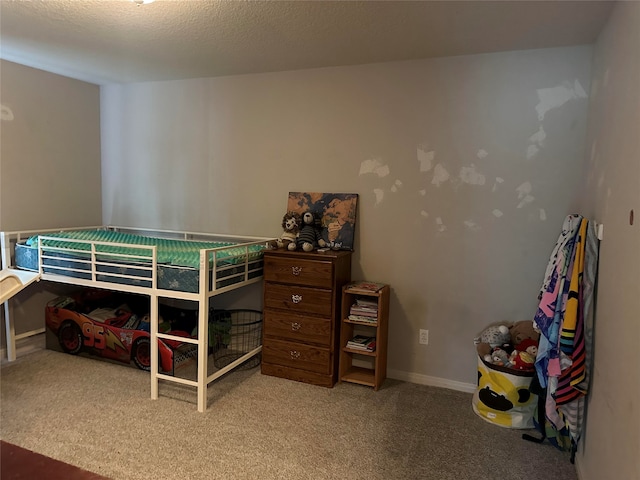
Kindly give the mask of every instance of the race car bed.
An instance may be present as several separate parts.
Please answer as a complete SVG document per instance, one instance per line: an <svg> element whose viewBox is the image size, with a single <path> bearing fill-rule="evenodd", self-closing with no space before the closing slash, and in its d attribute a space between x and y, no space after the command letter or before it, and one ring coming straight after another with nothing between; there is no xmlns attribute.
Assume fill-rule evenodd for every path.
<svg viewBox="0 0 640 480"><path fill-rule="evenodd" d="M262 252L266 243L271 238L230 236L211 234L108 226L20 232L0 232L3 270L16 268L37 273L42 280L89 287L148 295L150 299L151 337L151 399L157 399L159 379L197 387L197 405L200 412L206 411L207 386L213 381L260 352L261 345L219 370L208 376L208 315L211 297L255 283L262 279ZM173 337L170 333L159 333L159 298L186 300L198 302L198 338ZM159 373L158 339L177 340L197 345L197 381ZM9 302L5 302L5 315L9 361L15 359L15 332Z"/></svg>

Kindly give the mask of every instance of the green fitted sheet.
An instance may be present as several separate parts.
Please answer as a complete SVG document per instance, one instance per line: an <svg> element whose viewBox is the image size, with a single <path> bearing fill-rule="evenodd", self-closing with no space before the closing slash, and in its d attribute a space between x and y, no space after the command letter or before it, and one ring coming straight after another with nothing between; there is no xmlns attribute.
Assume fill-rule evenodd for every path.
<svg viewBox="0 0 640 480"><path fill-rule="evenodd" d="M46 246L90 251L92 246L87 243L75 243L68 240L80 240L94 242L118 243L130 245L151 246L157 246L157 260L159 264L193 268L198 269L200 264L200 250L231 246L235 244L230 242L190 241L185 240L160 238L108 230L82 230L80 231L65 231L42 235L46 237L56 237L56 239L42 239L42 247ZM128 246L112 245L96 245L96 251L104 254L133 255L151 257L151 251ZM216 264L234 264L244 260L245 247L237 247L216 252ZM249 250L249 257L259 257L264 247L260 245L250 245ZM26 242L28 246L37 247L41 237L37 235L29 238Z"/></svg>

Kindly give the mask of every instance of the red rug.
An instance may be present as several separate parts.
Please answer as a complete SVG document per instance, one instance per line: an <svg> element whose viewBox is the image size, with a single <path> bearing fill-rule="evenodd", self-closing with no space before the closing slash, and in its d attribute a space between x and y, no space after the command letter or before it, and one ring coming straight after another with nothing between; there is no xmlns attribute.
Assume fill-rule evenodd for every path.
<svg viewBox="0 0 640 480"><path fill-rule="evenodd" d="M105 477L56 460L37 453L0 440L0 478L3 480L34 480L38 479L57 480L110 480Z"/></svg>

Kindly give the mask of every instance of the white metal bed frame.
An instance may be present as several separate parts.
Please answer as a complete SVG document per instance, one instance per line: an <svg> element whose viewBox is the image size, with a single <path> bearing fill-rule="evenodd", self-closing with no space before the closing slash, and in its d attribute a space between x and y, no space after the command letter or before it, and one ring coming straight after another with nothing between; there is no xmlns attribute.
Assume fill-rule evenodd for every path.
<svg viewBox="0 0 640 480"><path fill-rule="evenodd" d="M43 261L47 259L69 260L65 255L74 249L46 246L43 253L42 242L38 242L38 266L40 279L54 282L148 295L150 300L151 335L151 399L158 399L159 379L191 386L197 387L197 407L199 412L205 412L207 405L207 388L209 384L245 361L261 352L261 345L208 376L208 325L209 305L211 297L261 281L262 275L260 262L250 258L250 246L263 245L273 238L209 234L205 233L108 226L94 226L15 232L0 232L0 247L2 251L2 269L14 269L15 245L37 234L43 239L53 232L103 229L163 238L206 241L235 242L230 246L200 250L199 283L198 293L162 289L158 288L157 247L48 237L59 242L67 241L71 244L90 243L90 256L85 260L73 259L74 263L86 264L91 270L55 266L60 273L46 273ZM174 336L158 331L158 317L159 301L160 297L194 301L198 303L198 334L196 339ZM197 381L164 374L158 372L158 339L176 340L197 345ZM19 339L44 332L44 328L16 335L14 321L9 301L4 301L7 353L8 361L16 359L15 341ZM218 266L215 260L217 253L244 247L244 255L240 255L241 261L232 265ZM151 266L136 266L135 269L148 274L106 272L100 267L122 267L122 260L149 262L151 256ZM95 254L99 245L128 247L144 252L140 254L109 254L106 260L104 254ZM227 285L216 289L218 275L229 269L240 269L224 277L225 281L232 281ZM115 283L119 280L142 280L152 285L145 286ZM90 270L91 280L70 276L76 273L88 274ZM87 255L87 250L74 251ZM99 280L99 276L113 281ZM211 268L212 278L208 277ZM257 275L250 279L250 274Z"/></svg>

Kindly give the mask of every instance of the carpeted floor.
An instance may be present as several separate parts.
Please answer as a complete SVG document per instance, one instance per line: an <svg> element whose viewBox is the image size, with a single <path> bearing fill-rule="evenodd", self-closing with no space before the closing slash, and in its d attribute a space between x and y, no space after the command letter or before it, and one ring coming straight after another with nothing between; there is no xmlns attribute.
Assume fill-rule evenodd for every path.
<svg viewBox="0 0 640 480"><path fill-rule="evenodd" d="M159 479L346 479L529 480L544 471L557 480L577 480L576 472L567 455L546 443L539 445L521 440L522 431L499 428L477 417L471 409L471 394L388 379L379 391L352 384L340 384L328 389L261 375L259 368L231 373L213 383L208 389L208 411L197 413L195 389L181 385L161 383L159 400L150 400L149 374L129 367L43 350L23 356L0 369L1 409L0 437L5 441L116 480Z"/></svg>

